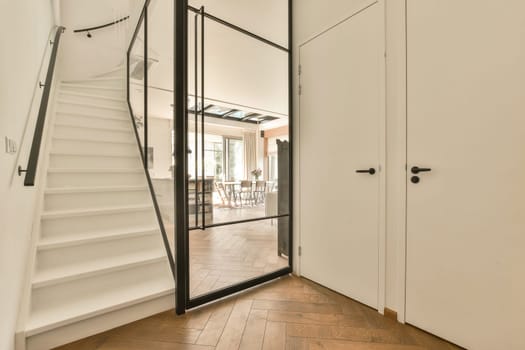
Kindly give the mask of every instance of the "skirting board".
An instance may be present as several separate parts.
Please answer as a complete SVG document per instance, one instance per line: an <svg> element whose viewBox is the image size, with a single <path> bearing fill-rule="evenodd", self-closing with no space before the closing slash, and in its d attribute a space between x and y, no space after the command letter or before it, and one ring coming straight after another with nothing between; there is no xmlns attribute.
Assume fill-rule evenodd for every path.
<svg viewBox="0 0 525 350"><path fill-rule="evenodd" d="M387 319L388 318L397 322L398 320L398 316L396 311L390 309L385 307L384 310L384 315Z"/></svg>

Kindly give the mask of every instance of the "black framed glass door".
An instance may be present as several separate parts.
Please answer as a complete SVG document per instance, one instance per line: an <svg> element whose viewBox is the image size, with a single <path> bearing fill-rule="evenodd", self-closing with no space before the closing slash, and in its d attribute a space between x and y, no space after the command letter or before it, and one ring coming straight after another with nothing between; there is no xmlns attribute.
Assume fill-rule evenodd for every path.
<svg viewBox="0 0 525 350"><path fill-rule="evenodd" d="M289 43L291 36L291 1L275 10L288 14L281 17L283 32L268 33L262 25L246 25L246 16L262 16L262 13L250 13L249 4L238 3L241 8L225 10L210 3L209 9L176 4L176 50L175 75L184 78L183 86L175 86L175 150L176 160L176 212L178 229L176 241L177 273L177 312L182 314L186 310L292 272L292 191L291 52Z"/></svg>

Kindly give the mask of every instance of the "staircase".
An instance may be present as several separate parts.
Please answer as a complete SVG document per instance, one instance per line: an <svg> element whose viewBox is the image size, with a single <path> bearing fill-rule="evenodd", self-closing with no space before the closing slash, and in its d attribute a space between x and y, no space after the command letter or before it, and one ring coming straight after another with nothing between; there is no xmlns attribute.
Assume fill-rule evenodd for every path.
<svg viewBox="0 0 525 350"><path fill-rule="evenodd" d="M146 178L125 97L125 72L121 68L105 76L87 80L57 83L52 114L51 136L40 220L40 236L36 246L23 343L27 349L47 349L115 327L174 307L174 283Z"/></svg>

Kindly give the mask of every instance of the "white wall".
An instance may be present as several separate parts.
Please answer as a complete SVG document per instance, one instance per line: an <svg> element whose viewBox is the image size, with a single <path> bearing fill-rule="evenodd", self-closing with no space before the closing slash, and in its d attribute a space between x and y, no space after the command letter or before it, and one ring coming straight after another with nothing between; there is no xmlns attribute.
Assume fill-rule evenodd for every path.
<svg viewBox="0 0 525 350"><path fill-rule="evenodd" d="M66 80L81 79L91 77L105 73L123 63L129 43L130 34L135 28L139 10L143 0L92 0L88 1L82 0L68 0L60 2L61 24L68 29L63 38L65 49L61 59L61 75ZM73 30L100 25L114 21L127 15L131 16L130 20L122 22L117 25L94 31L91 38L87 38L85 33L74 33Z"/></svg>
<svg viewBox="0 0 525 350"><path fill-rule="evenodd" d="M260 36L272 41L284 47L288 46L287 26L288 6L288 2L281 0L223 0L219 1L215 0L188 0L189 5L198 8L201 6L205 6L205 11L232 23Z"/></svg>
<svg viewBox="0 0 525 350"><path fill-rule="evenodd" d="M0 42L0 135L1 139L0 160L0 313L0 349L14 349L14 335L29 243L35 202L35 188L24 188L21 177L14 175L16 167L20 164L26 166L27 157L23 157L17 162L18 154L6 154L4 150L4 137L8 136L16 141L20 148L25 126L44 51L48 45L48 37L54 22L51 0L32 1L28 0L17 0L15 1L2 1L0 8L1 19ZM21 147L28 147L27 143Z"/></svg>
<svg viewBox="0 0 525 350"><path fill-rule="evenodd" d="M386 5L387 77L387 162L386 166L387 174L387 193L386 284L385 306L398 312L399 319L403 319L404 297L404 269L399 268L404 258L404 254L399 254L401 238L404 234L404 196L406 184L404 167L405 161L405 44L405 25L404 20L405 0L387 0ZM297 72L298 58L298 46L309 38L339 22L364 4L366 0L331 0L329 6L324 2L313 0L294 0L294 35L293 39L294 59L294 122L297 126L299 122L299 102L297 94L298 78ZM299 169L300 150L294 146L294 168ZM294 227L299 227L300 212L295 215ZM295 203L300 203L300 193L295 191ZM301 175L296 173L294 187L299 188L298 177ZM295 133L294 143L299 144L300 135ZM298 242L298 233L295 229L294 240ZM297 256L293 268L298 271Z"/></svg>

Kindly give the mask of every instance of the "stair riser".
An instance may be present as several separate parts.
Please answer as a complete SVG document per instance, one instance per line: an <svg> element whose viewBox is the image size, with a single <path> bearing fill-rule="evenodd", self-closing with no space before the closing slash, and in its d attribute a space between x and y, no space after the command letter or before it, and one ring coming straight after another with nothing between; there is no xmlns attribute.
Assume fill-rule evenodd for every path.
<svg viewBox="0 0 525 350"><path fill-rule="evenodd" d="M78 126L81 127L113 128L131 128L131 119L127 118L119 120L111 119L107 119L92 117L77 115L69 114L57 114L56 121L58 123Z"/></svg>
<svg viewBox="0 0 525 350"><path fill-rule="evenodd" d="M124 107L118 109L114 109L99 107L95 105L80 105L71 103L63 102L59 102L57 106L57 112L62 113L71 113L86 114L91 115L93 114L102 116L123 118L129 118L129 111L123 109Z"/></svg>
<svg viewBox="0 0 525 350"><path fill-rule="evenodd" d="M71 92L82 93L101 96L124 99L126 98L126 91L121 89L116 90L110 89L102 89L98 87L84 87L70 86L66 84L62 84L59 90L66 92Z"/></svg>
<svg viewBox="0 0 525 350"><path fill-rule="evenodd" d="M137 186L146 184L145 175L141 173L65 173L48 173L47 180L47 186L51 188L62 187L97 186Z"/></svg>
<svg viewBox="0 0 525 350"><path fill-rule="evenodd" d="M90 298L94 295L106 295L113 300L117 297L114 293L125 292L127 288L133 288L140 281L141 284L164 285L169 289L169 285L166 276L170 276L169 266L164 260L160 262L137 267L127 270L104 274L52 286L34 289L32 296L32 312L56 308L63 308L64 305L69 305L73 308L84 309L89 307L88 303Z"/></svg>
<svg viewBox="0 0 525 350"><path fill-rule="evenodd" d="M131 128L129 131L118 131L110 130L92 129L82 128L67 126L55 125L54 136L58 138L62 137L69 138L79 138L91 140L110 141L121 141L136 142L136 138Z"/></svg>
<svg viewBox="0 0 525 350"><path fill-rule="evenodd" d="M125 108L126 106L125 101L118 101L101 98L88 96L82 96L76 95L60 92L59 95L59 99L62 101L74 102L91 104L97 106L102 106L118 108Z"/></svg>
<svg viewBox="0 0 525 350"><path fill-rule="evenodd" d="M115 80L111 79L113 80L83 80L75 81L74 84L83 85L93 86L96 87L113 87L118 88L125 89L125 85L126 83L124 79L119 80Z"/></svg>
<svg viewBox="0 0 525 350"><path fill-rule="evenodd" d="M112 230L125 231L125 230L134 231L142 227L155 227L158 223L153 208L148 210L134 211L114 214L102 215L95 215L71 217L55 219L43 219L41 225L42 237L65 237L73 239L79 235L89 233L98 233L111 232Z"/></svg>
<svg viewBox="0 0 525 350"><path fill-rule="evenodd" d="M142 165L139 157L110 157L88 156L50 155L50 167L55 168L78 169L82 169L86 168L91 169L104 169L108 168L112 169L129 168L135 169L141 167Z"/></svg>
<svg viewBox="0 0 525 350"><path fill-rule="evenodd" d="M156 235L148 235L146 236L127 238L95 243L87 243L80 245L61 248L57 249L41 250L37 253L37 260L36 273L59 269L65 267L69 267L91 265L95 262L100 265L107 261L107 266L115 265L112 261L132 255L162 256L166 254L159 243L160 236Z"/></svg>
<svg viewBox="0 0 525 350"><path fill-rule="evenodd" d="M53 152L72 152L82 154L111 155L133 156L140 157L138 146L135 144L109 143L95 142L88 142L80 140L72 140L54 139L52 142L52 148Z"/></svg>
<svg viewBox="0 0 525 350"><path fill-rule="evenodd" d="M45 194L44 206L46 211L61 210L87 209L108 206L142 205L151 203L151 196L147 190L141 190L137 191L113 191L89 193Z"/></svg>

